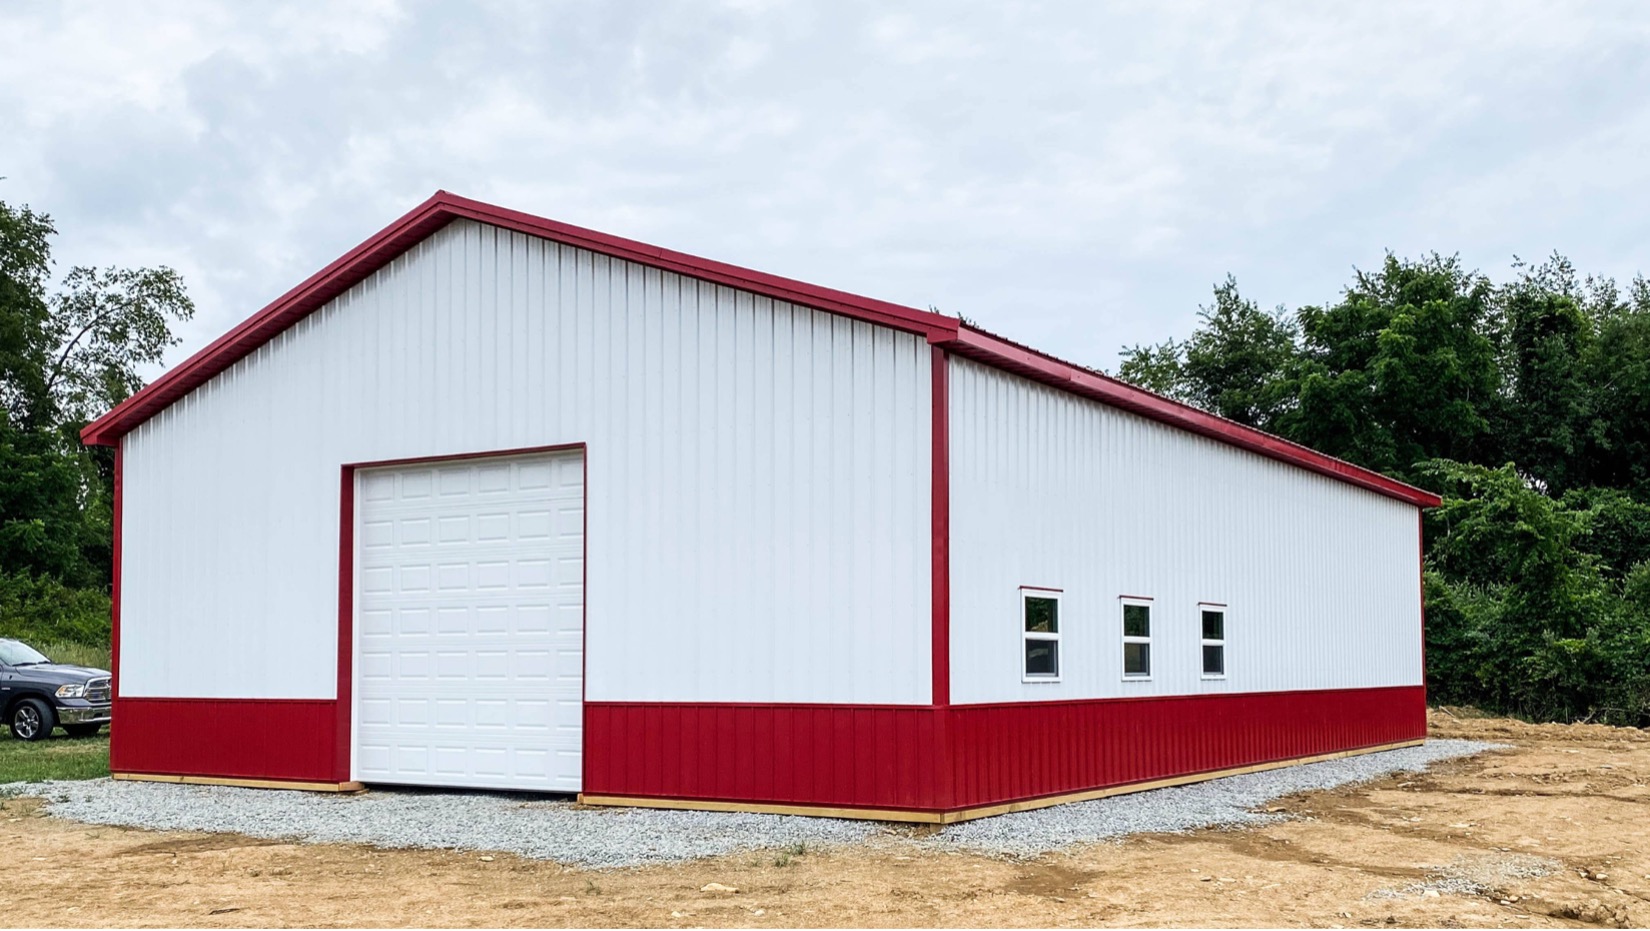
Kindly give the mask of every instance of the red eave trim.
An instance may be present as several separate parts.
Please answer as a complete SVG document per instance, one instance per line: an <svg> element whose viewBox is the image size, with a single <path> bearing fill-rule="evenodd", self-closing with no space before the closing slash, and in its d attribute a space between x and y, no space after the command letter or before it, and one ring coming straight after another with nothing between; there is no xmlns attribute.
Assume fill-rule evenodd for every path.
<svg viewBox="0 0 1650 931"><path fill-rule="evenodd" d="M1153 419L1426 508L1441 503L1436 495L1287 441L1154 394L961 324L955 318L802 282L590 230L439 191L428 200L287 293L83 429L80 438L89 445L113 445L122 436L379 269L454 219L464 218L707 281L921 335L941 348Z"/></svg>
<svg viewBox="0 0 1650 931"><path fill-rule="evenodd" d="M764 273L582 228L438 191L428 200L246 320L83 429L80 438L88 445L113 445L117 439L373 273L454 219L464 218L726 286L918 334L933 342L954 337L959 322L954 318Z"/></svg>
<svg viewBox="0 0 1650 931"><path fill-rule="evenodd" d="M963 325L954 340L938 343L955 354L1200 435L1382 494L1423 508L1439 506L1441 499L1435 494L1272 435L1223 418Z"/></svg>

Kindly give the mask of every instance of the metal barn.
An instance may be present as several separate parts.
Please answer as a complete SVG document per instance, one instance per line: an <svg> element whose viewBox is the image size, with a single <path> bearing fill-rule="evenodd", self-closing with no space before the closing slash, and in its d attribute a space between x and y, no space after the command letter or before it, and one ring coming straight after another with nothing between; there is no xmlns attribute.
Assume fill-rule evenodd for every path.
<svg viewBox="0 0 1650 931"><path fill-rule="evenodd" d="M949 317L788 280L491 206L441 192L85 428L84 441L116 448L114 772L125 778L321 788L392 784L579 793L589 803L785 811L941 822L1420 741L1425 738L1419 517L1434 495L1020 346Z"/></svg>

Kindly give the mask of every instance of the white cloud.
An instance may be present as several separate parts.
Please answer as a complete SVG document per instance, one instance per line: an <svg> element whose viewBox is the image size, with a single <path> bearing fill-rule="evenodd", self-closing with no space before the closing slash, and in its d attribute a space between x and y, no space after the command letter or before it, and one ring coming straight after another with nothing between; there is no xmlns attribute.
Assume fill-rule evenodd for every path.
<svg viewBox="0 0 1650 931"><path fill-rule="evenodd" d="M1009 335L1092 364L1111 364L1118 345L1184 334L1213 282L1230 272L1263 305L1331 299L1353 265L1376 262L1384 249L1457 251L1486 268L1560 248L1586 270L1624 276L1639 270L1649 234L1636 204L1649 172L1650 11L1638 4L1398 3L1359 6L1294 3L950 4L643 4L298 4L279 7L195 0L152 4L9 5L0 9L0 193L55 214L63 263L168 263L185 272L202 310L184 349L195 349L439 188L877 297L963 313Z"/></svg>

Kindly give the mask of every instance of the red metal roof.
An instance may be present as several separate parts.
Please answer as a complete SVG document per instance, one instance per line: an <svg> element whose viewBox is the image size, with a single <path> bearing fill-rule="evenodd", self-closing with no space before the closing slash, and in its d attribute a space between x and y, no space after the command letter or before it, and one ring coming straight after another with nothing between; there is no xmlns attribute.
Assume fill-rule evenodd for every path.
<svg viewBox="0 0 1650 931"><path fill-rule="evenodd" d="M522 213L440 191L422 204L294 288L83 429L83 443L113 446L119 438L389 262L454 219L469 219L695 278L919 334L947 351L1204 436L1423 507L1437 506L1441 500L1434 494L987 333L954 318L747 269Z"/></svg>

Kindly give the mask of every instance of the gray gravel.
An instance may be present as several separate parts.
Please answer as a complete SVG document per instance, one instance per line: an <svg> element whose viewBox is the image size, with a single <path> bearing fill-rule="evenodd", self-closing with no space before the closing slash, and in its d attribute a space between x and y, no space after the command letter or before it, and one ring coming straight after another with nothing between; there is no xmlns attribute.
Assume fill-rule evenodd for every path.
<svg viewBox="0 0 1650 931"><path fill-rule="evenodd" d="M382 847L503 851L587 867L608 868L687 860L755 849L814 848L872 841L976 851L998 856L1031 857L1072 844L1107 840L1138 832L1187 831L1210 826L1235 826L1277 820L1252 809L1280 796L1372 779L1395 772L1424 769L1430 762L1478 753L1495 745L1457 740L1438 740L1416 747L967 822L918 840L910 831L870 822L787 816L636 809L580 809L567 802L503 794L377 790L357 796L103 780L0 785L0 795L43 796L50 815L90 823L167 830L223 832L315 843L365 843Z"/></svg>
<svg viewBox="0 0 1650 931"><path fill-rule="evenodd" d="M1106 841L1137 833L1180 833L1208 827L1239 827L1273 822L1289 816L1256 811L1272 800L1299 792L1321 790L1371 780L1398 772L1423 770L1433 762L1466 756L1503 746L1466 740L1430 740L1424 745L1219 779L1188 785L1058 806L961 823L920 842L926 846L973 851L997 856L1032 857L1074 844Z"/></svg>
<svg viewBox="0 0 1650 931"><path fill-rule="evenodd" d="M347 797L300 792L102 780L2 787L0 791L44 796L49 814L81 822L169 830L226 832L315 843L365 843L381 847L505 851L527 857L597 868L626 867L720 855L753 848L814 847L862 842L883 829L875 823L791 816L636 809L586 809L568 802L502 794L382 790Z"/></svg>

